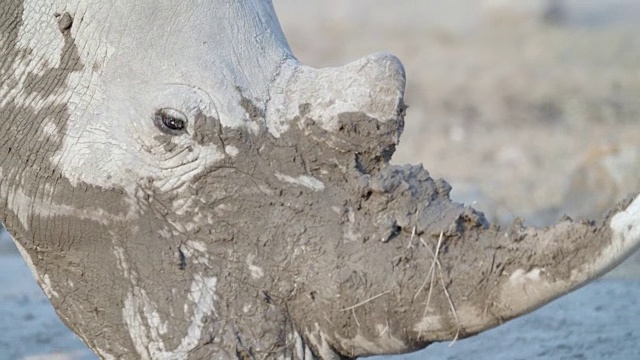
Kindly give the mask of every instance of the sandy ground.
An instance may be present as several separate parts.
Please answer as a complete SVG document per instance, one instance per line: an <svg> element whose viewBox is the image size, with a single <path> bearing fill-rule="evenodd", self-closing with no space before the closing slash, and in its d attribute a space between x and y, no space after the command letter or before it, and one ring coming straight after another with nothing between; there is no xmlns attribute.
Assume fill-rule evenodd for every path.
<svg viewBox="0 0 640 360"><path fill-rule="evenodd" d="M447 179L454 186L453 197L483 210L491 220L504 224L522 216L531 224L547 226L566 213L579 218L598 218L606 208L629 192L640 191L640 1L634 0L570 0L551 2L536 0L522 2L502 0L394 0L327 0L311 2L295 0L274 0L293 51L301 61L313 66L337 66L375 51L389 51L399 56L405 65L408 79L406 96L409 107L405 132L394 162L424 163L433 176ZM453 344L436 344L419 353L384 359L640 359L640 256L635 256L612 274L533 313L491 331ZM0 239L0 359L95 359L83 344L60 322L24 264L6 239Z"/></svg>

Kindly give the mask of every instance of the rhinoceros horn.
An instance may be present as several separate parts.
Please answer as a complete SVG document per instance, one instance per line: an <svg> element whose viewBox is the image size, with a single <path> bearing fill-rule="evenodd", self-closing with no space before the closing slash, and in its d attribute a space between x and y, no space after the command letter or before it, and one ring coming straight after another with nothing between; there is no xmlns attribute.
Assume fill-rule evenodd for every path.
<svg viewBox="0 0 640 360"><path fill-rule="evenodd" d="M414 351L437 341L467 337L531 311L603 274L633 252L640 242L640 198L630 195L597 222L574 222L567 218L554 227L534 230L517 221L505 229L490 225L481 212L449 200L450 186L443 180L434 180L423 167L389 165L403 127L405 74L401 63L392 54L376 53L339 68L315 69L301 65L290 52L270 1L224 0L173 2L112 0L3 0L0 7L0 216L61 319L103 359L262 359L267 358L336 359Z"/></svg>

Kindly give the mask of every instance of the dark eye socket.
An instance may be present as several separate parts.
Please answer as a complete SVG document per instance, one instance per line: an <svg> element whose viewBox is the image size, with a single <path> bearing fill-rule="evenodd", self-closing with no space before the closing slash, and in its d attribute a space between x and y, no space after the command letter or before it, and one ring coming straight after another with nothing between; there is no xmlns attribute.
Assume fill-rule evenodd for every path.
<svg viewBox="0 0 640 360"><path fill-rule="evenodd" d="M187 117L183 113L176 110L168 108L164 108L157 111L154 116L154 123L159 129L165 133L172 135L179 135L185 132L187 124Z"/></svg>

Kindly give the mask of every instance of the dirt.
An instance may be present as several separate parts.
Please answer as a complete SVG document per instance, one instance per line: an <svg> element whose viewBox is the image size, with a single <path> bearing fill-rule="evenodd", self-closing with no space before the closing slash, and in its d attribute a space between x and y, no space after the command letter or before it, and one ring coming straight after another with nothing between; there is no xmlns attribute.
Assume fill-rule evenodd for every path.
<svg viewBox="0 0 640 360"><path fill-rule="evenodd" d="M596 360L613 359L626 360L640 357L640 348L637 341L640 336L637 320L640 316L640 281L636 279L609 279L595 282L550 304L535 312L469 339L435 344L418 353L386 357L376 357L371 359L415 360L432 358L453 360L476 359L486 360L499 359L519 360L532 359L548 360L557 359L592 359ZM0 360L92 360L97 358L58 318L49 302L35 282L24 261L14 253L7 255L5 247L0 256L0 321ZM0 246L6 245L6 241L0 241Z"/></svg>

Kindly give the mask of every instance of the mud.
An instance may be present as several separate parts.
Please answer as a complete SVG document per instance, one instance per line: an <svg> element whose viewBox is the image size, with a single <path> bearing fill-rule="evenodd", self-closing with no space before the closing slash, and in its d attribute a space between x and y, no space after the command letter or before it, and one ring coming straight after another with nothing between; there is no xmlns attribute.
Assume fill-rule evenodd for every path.
<svg viewBox="0 0 640 360"><path fill-rule="evenodd" d="M244 95L241 88L235 88L239 94L241 98L240 105L246 112L249 118L254 121L264 121L265 117L265 113L263 109L259 107L252 101Z"/></svg>
<svg viewBox="0 0 640 360"><path fill-rule="evenodd" d="M431 358L458 360L473 358L484 360L490 360L498 357L508 359L531 359L548 360L560 358L578 358L599 360L610 359L632 359L640 356L640 349L636 340L640 335L636 320L639 316L640 281L632 279L610 279L597 281L559 299L533 313L511 321L497 328L464 340L434 344L417 353L402 355L371 358L377 360L407 360ZM24 262L4 236L0 236L0 307L0 331L0 360L94 360L98 358L58 318L48 299L44 295Z"/></svg>
<svg viewBox="0 0 640 360"><path fill-rule="evenodd" d="M519 314L532 305L517 303L501 291L507 275L537 267L550 268L546 275L554 281L570 278L567 269L594 259L603 242L585 245L598 228L590 224L563 227L543 233L514 226L507 233L490 226L482 213L449 200L450 186L443 180L433 180L421 166L388 166L403 126L401 104L398 119L382 122L359 113L341 114L337 133L327 132L305 115L290 121L298 124L277 139L267 135L256 136L245 130L222 128L215 117L204 118L198 128L222 129L216 138L222 144L235 146L242 156L228 157L193 180L186 193L161 190L153 178L138 185L137 205L139 212L134 219L124 216L124 202L102 189L84 188L83 199L103 198L115 211L104 208L106 224L97 224L95 219L78 220L71 216L53 216L52 224L73 224L62 232L20 228L12 215L5 218L21 243L27 238L43 244L26 250L50 249L61 255L37 258L34 262L50 279L49 294L64 320L93 346L113 356L129 356L136 340L122 320L122 306L110 306L130 297L128 280L145 291L134 295L142 299L166 299L167 293L173 294L171 301L154 300L168 323L168 334L182 334L190 325L181 313L185 303L178 294L190 291L192 276L215 277L216 312L207 316L207 326L191 356L200 357L213 353L260 355L277 353L294 354L290 339L297 330L305 343L324 358L344 358L417 349L435 341L467 337ZM428 312L436 321L423 330L412 326ZM567 242L549 245L544 253L539 253L540 235L545 241L568 238ZM173 212L169 205L186 197L195 204ZM303 176L319 182L323 190L307 184L287 181ZM167 348L178 348L181 337L161 337ZM438 277L427 278L437 258ZM610 237L607 231L592 237ZM556 269L558 263L566 263L567 268ZM181 151L178 146L166 151Z"/></svg>
<svg viewBox="0 0 640 360"><path fill-rule="evenodd" d="M177 348L194 323L201 332L190 355L198 359L215 352L230 357L294 356L298 344L326 358L350 358L372 354L410 351L439 340L467 337L533 309L560 292L520 295L511 285L514 274L540 278L548 284L571 283L574 270L595 260L611 238L606 217L599 223L563 221L555 228L534 231L516 221L506 229L490 226L483 213L449 200L451 186L445 181L432 178L421 166L389 166L403 128L404 104L398 104L395 119L375 119L358 112L339 114L337 132L326 131L309 115L311 104L302 104L290 130L276 140L262 127L260 135L244 130L223 128L216 117L199 117L193 136L196 143L236 147L239 156L230 156L208 168L184 187L162 187L157 178L133 179L134 194L125 188L103 189L69 182L46 160L61 144L57 141L32 142L47 137L40 127L27 124L45 122L44 114L56 114L56 131L64 132L65 106L41 109L20 108L9 103L1 109L1 114L17 114L18 126L7 126L16 118L3 115L0 124L7 140L1 146L3 154L1 191L15 193L17 185L29 197L39 199L51 179L55 179L55 192L50 196L52 209L83 209L82 214L61 212L47 218L5 203L0 205L3 219L42 273L41 282L63 319L95 349L116 357L135 357L140 347ZM69 73L83 69L65 23L61 25L67 46L61 68L31 79L33 93L59 92ZM264 111L242 94L239 105L254 122L263 126ZM163 149L169 156L183 149L165 135ZM193 302L194 287L205 293ZM155 335L153 345L148 344L147 334ZM166 323L159 335L157 320ZM203 307L202 318L190 322Z"/></svg>
<svg viewBox="0 0 640 360"><path fill-rule="evenodd" d="M73 24L73 19L69 13L67 12L66 12L62 14L55 14L55 15L58 19L58 25L60 30L63 34L69 32Z"/></svg>

